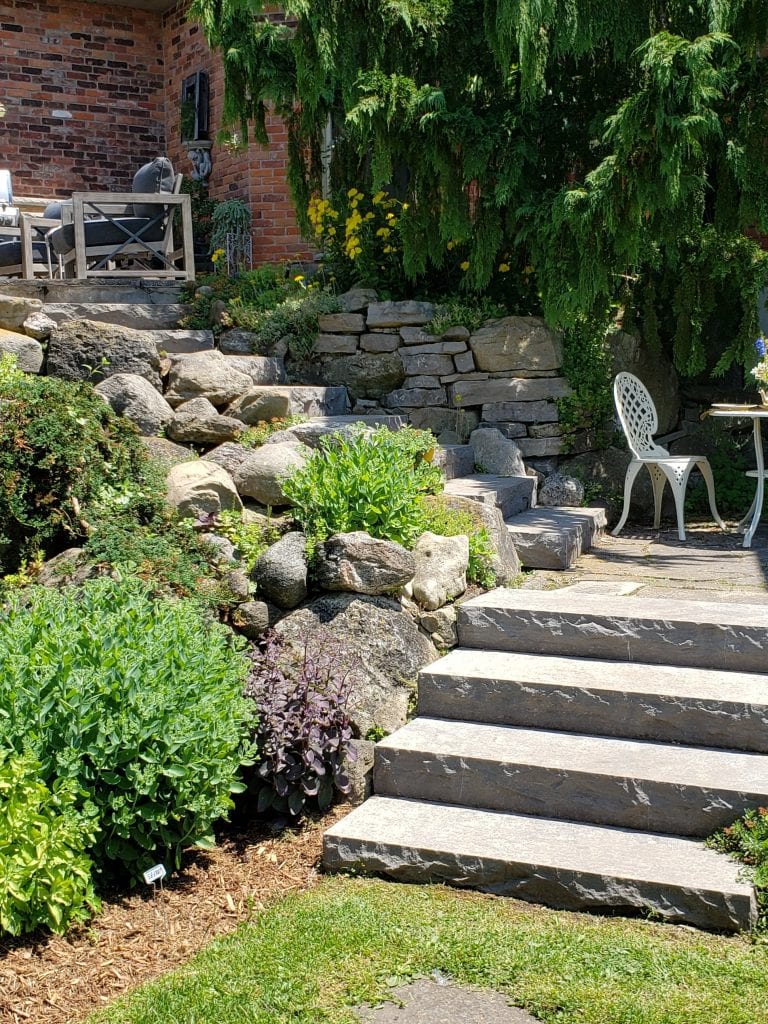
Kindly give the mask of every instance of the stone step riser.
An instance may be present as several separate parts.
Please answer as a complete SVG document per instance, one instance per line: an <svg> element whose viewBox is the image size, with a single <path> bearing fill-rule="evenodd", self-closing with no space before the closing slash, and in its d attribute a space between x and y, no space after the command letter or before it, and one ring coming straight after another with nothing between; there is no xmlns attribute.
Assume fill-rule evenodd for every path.
<svg viewBox="0 0 768 1024"><path fill-rule="evenodd" d="M165 281L147 279L140 284L124 281L103 282L64 280L43 280L27 281L17 278L0 279L0 293L36 298L46 303L127 303L154 304L179 303L183 290L181 286Z"/></svg>
<svg viewBox="0 0 768 1024"><path fill-rule="evenodd" d="M705 837L717 829L730 824L746 809L768 804L768 793L694 787L621 776L605 776L488 759L480 755L473 757L376 747L373 789L378 795L479 808L684 836Z"/></svg>
<svg viewBox="0 0 768 1024"><path fill-rule="evenodd" d="M552 679L547 681L521 673L520 679L470 676L465 673L440 670L440 662L420 673L418 714L430 717L552 730L745 751L768 754L768 681L766 685L766 703L710 698L675 692L669 694L621 689L619 682L624 665L606 662L606 684L599 687L579 680L579 665L563 660L559 676L553 667ZM613 672L615 689L610 688L607 672ZM728 683L727 673L722 673L724 689ZM644 666L649 676L654 670L653 666Z"/></svg>
<svg viewBox="0 0 768 1024"><path fill-rule="evenodd" d="M602 533L606 523L604 509L550 508L533 508L511 518L506 526L525 568L564 570L570 568L580 555L589 550Z"/></svg>
<svg viewBox="0 0 768 1024"><path fill-rule="evenodd" d="M139 330L176 330L180 319L188 312L188 307L177 303L154 304L145 302L125 303L103 303L47 302L43 311L58 324L68 320L82 319L128 327Z"/></svg>
<svg viewBox="0 0 768 1024"><path fill-rule="evenodd" d="M650 912L661 919L728 931L748 930L756 921L756 903L752 887L738 880L738 865L692 840L510 815L467 808L375 797L333 826L325 835L323 858L326 869L384 874L402 881L422 883L439 882L482 890L570 910L610 908Z"/></svg>
<svg viewBox="0 0 768 1024"><path fill-rule="evenodd" d="M493 505L500 509L505 519L515 516L528 509L536 501L536 480L532 477L501 477L482 474L475 474L467 477L459 476L448 480L445 489L446 493L470 498Z"/></svg>
<svg viewBox="0 0 768 1024"><path fill-rule="evenodd" d="M505 596L495 605L493 592L479 601L468 601L460 606L457 625L460 645L470 648L655 664L706 668L718 670L763 673L768 665L768 622L762 621L765 616L741 623L735 620L722 622L697 621L697 608L687 609L669 602L624 598L598 603L581 594L559 607L552 601L542 601L539 606L517 606ZM653 605L665 605L664 611L657 611ZM731 613L739 606L730 606Z"/></svg>

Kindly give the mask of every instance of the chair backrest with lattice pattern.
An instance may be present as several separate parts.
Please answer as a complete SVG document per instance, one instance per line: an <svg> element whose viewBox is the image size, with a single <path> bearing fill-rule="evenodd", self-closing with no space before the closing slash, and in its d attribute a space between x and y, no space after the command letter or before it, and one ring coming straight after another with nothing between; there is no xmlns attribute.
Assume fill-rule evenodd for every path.
<svg viewBox="0 0 768 1024"><path fill-rule="evenodd" d="M614 380L614 401L619 419L630 449L635 458L652 460L669 456L669 452L655 443L653 436L658 427L657 413L651 396L641 381L631 373L621 371Z"/></svg>

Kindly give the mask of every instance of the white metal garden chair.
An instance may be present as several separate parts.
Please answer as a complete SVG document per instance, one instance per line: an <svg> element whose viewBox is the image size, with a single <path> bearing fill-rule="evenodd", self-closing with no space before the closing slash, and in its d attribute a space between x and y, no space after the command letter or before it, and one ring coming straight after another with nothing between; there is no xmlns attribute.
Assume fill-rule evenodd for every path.
<svg viewBox="0 0 768 1024"><path fill-rule="evenodd" d="M626 524L634 481L643 466L647 468L651 478L654 498L654 528L659 528L664 487L669 483L675 502L679 540L685 541L684 520L684 498L689 476L693 468L698 468L706 484L710 508L715 521L722 529L726 528L716 508L713 476L707 457L696 455L674 456L653 441L653 436L658 427L658 417L652 398L641 381L627 371L617 374L614 383L614 400L619 419L633 457L627 469L624 490L624 504L621 517L612 534L616 537Z"/></svg>

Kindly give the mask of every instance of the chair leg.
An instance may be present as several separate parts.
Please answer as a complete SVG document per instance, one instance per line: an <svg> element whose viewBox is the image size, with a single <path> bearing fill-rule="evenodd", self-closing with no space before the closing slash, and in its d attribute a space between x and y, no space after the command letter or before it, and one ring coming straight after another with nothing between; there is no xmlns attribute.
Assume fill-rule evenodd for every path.
<svg viewBox="0 0 768 1024"><path fill-rule="evenodd" d="M649 474L651 478L654 500L654 515L653 528L658 529L660 524L663 494L665 486L667 482L667 478L657 465L648 463L647 466Z"/></svg>
<svg viewBox="0 0 768 1024"><path fill-rule="evenodd" d="M632 490L634 482L643 464L638 461L632 461L628 466L625 479L624 494L624 503L621 517L617 525L612 532L612 536L618 536L625 524L628 517L630 507Z"/></svg>
<svg viewBox="0 0 768 1024"><path fill-rule="evenodd" d="M678 540L685 542L684 515L684 499L688 480L693 464L692 464L679 476L673 471L660 467L665 473L670 484L672 490L675 503L678 533Z"/></svg>
<svg viewBox="0 0 768 1024"><path fill-rule="evenodd" d="M707 489L709 504L713 519L722 530L727 529L718 512L715 501L715 493L713 476L710 465L706 459L696 464L704 479Z"/></svg>

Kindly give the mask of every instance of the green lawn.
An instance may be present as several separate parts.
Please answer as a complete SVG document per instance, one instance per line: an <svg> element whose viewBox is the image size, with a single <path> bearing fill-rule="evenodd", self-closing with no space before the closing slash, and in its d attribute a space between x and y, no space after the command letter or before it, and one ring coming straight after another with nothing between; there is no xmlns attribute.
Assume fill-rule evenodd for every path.
<svg viewBox="0 0 768 1024"><path fill-rule="evenodd" d="M229 936L215 941L186 966L89 1018L91 1024L353 1024L352 1005L384 998L388 985L439 970L463 984L500 989L514 1003L548 1022L594 1024L752 1024L765 1019L768 996L768 949L739 938L718 936L644 921L573 914L520 904L514 901L435 887L407 886L373 880L333 877L312 890L287 897Z"/></svg>

